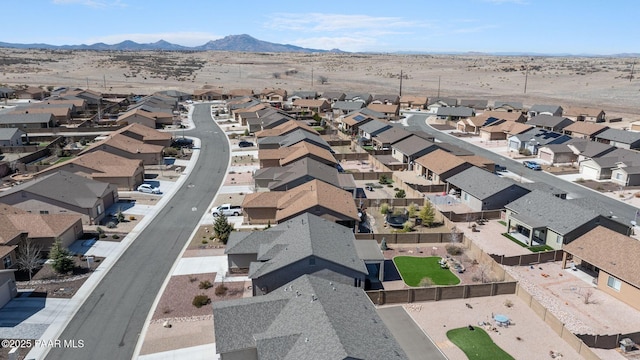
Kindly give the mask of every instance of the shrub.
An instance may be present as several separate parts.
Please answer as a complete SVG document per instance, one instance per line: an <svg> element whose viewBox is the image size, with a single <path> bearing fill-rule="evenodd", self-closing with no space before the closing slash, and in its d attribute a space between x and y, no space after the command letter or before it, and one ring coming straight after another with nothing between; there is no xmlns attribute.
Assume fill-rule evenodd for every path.
<svg viewBox="0 0 640 360"><path fill-rule="evenodd" d="M136 219L136 217L132 215L130 216L129 217L129 221L135 221Z"/></svg>
<svg viewBox="0 0 640 360"><path fill-rule="evenodd" d="M108 236L104 233L100 233L99 236L99 238L105 238Z"/></svg>
<svg viewBox="0 0 640 360"><path fill-rule="evenodd" d="M401 189L397 191L395 195L395 198L404 198L406 197L406 193L405 190Z"/></svg>
<svg viewBox="0 0 640 360"><path fill-rule="evenodd" d="M189 276L189 278L188 278L191 283L192 283L198 280L198 278L194 276Z"/></svg>
<svg viewBox="0 0 640 360"><path fill-rule="evenodd" d="M464 250L460 247L456 245L451 244L447 244L449 245L446 245L446 250L448 254L453 256L456 255L461 255L463 251Z"/></svg>
<svg viewBox="0 0 640 360"><path fill-rule="evenodd" d="M193 300L192 303L195 307L200 308L203 306L208 305L211 301L211 300L207 295L201 294L203 295L196 295Z"/></svg>
<svg viewBox="0 0 640 360"><path fill-rule="evenodd" d="M380 204L380 213L384 215L386 215L389 211L389 204L387 203L384 203Z"/></svg>
<svg viewBox="0 0 640 360"><path fill-rule="evenodd" d="M104 234L104 230L100 227L96 227L96 232L99 234Z"/></svg>
<svg viewBox="0 0 640 360"><path fill-rule="evenodd" d="M116 228L117 224L115 222L111 221L106 224L106 227L110 229Z"/></svg>
<svg viewBox="0 0 640 360"><path fill-rule="evenodd" d="M125 220L125 216L119 208L116 214L116 218L119 223L124 221Z"/></svg>
<svg viewBox="0 0 640 360"><path fill-rule="evenodd" d="M244 136L249 136L250 132L249 134L249 129L245 129L244 134Z"/></svg>
<svg viewBox="0 0 640 360"><path fill-rule="evenodd" d="M419 216L422 221L423 226L430 227L433 225L435 218L435 211L433 205L428 200L420 211Z"/></svg>
<svg viewBox="0 0 640 360"><path fill-rule="evenodd" d="M199 283L199 289L208 289L214 286L213 285L209 280L204 280Z"/></svg>
<svg viewBox="0 0 640 360"><path fill-rule="evenodd" d="M411 218L415 218L417 214L418 207L417 204L413 203L412 203L408 206L407 210L408 216Z"/></svg>
<svg viewBox="0 0 640 360"><path fill-rule="evenodd" d="M215 289L215 295L218 296L224 296L226 293L228 289L224 284L219 284Z"/></svg>
<svg viewBox="0 0 640 360"><path fill-rule="evenodd" d="M228 240L230 234L233 229L233 225L230 224L225 216L222 214L216 218L214 224L214 232L216 237L224 244L226 244Z"/></svg>
<svg viewBox="0 0 640 360"><path fill-rule="evenodd" d="M51 267L57 272L61 274L65 274L71 271L74 267L74 263L69 250L63 247L60 240L56 239L49 253L49 257L52 261Z"/></svg>
<svg viewBox="0 0 640 360"><path fill-rule="evenodd" d="M403 231L408 232L409 232L413 231L414 223L412 221L408 220L403 225Z"/></svg>
<svg viewBox="0 0 640 360"><path fill-rule="evenodd" d="M112 237L112 239L118 239L121 237L119 235L115 234L113 234Z"/></svg>
<svg viewBox="0 0 640 360"><path fill-rule="evenodd" d="M387 184L391 184L393 182L387 175L383 174L379 176L379 183L384 185Z"/></svg>

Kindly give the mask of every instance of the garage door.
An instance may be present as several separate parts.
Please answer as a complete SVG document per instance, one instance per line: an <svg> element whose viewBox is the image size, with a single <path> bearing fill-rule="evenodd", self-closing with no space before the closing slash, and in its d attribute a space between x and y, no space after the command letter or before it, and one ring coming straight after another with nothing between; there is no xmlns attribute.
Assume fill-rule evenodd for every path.
<svg viewBox="0 0 640 360"><path fill-rule="evenodd" d="M544 161L548 162L550 164L554 163L553 162L553 153L541 151L539 153L539 158Z"/></svg>
<svg viewBox="0 0 640 360"><path fill-rule="evenodd" d="M599 175L599 173L598 169L586 166L584 166L584 165L580 167L580 172L586 180L587 179L598 179Z"/></svg>
<svg viewBox="0 0 640 360"><path fill-rule="evenodd" d="M6 284L0 285L0 308L4 306L11 298L11 293L9 287L9 282L4 283Z"/></svg>

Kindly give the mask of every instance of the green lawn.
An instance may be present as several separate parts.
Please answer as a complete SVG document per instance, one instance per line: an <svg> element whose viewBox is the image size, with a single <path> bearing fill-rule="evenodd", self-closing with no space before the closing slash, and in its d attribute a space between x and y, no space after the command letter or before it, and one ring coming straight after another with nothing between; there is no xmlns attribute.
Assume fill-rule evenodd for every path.
<svg viewBox="0 0 640 360"><path fill-rule="evenodd" d="M528 246L525 244L516 239L507 233L505 233L501 234L515 243L530 250L530 251L535 253L536 252L548 251L555 250L550 246L545 244L541 245Z"/></svg>
<svg viewBox="0 0 640 360"><path fill-rule="evenodd" d="M70 156L66 157L62 157L58 158L58 160L53 164L57 164L68 160L72 158L73 158L73 156Z"/></svg>
<svg viewBox="0 0 640 360"><path fill-rule="evenodd" d="M509 359L513 360L514 358L495 344L487 333L482 329L478 327L474 327L474 331L469 330L467 327L449 330L447 334L448 339L461 349L470 360L496 360Z"/></svg>
<svg viewBox="0 0 640 360"><path fill-rule="evenodd" d="M425 257L399 256L393 259L395 264L405 283L409 286L418 287L423 278L430 278L433 285L456 285L460 283L459 278L448 269L442 269L439 264L440 257Z"/></svg>

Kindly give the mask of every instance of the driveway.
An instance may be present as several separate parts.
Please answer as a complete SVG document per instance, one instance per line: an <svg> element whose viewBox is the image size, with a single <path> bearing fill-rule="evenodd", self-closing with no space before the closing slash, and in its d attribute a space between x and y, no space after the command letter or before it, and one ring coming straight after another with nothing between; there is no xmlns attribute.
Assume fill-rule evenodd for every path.
<svg viewBox="0 0 640 360"><path fill-rule="evenodd" d="M439 349L407 313L402 306L391 306L377 309L378 314L405 352L409 359L414 360L431 359L429 360L441 359L445 360L447 359Z"/></svg>

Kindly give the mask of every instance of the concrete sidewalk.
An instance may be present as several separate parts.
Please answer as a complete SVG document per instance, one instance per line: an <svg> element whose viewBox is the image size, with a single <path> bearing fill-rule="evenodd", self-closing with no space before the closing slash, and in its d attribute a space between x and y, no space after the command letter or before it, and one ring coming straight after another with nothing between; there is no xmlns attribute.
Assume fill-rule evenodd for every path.
<svg viewBox="0 0 640 360"><path fill-rule="evenodd" d="M196 360L217 360L221 358L216 352L215 343L191 347L156 353L138 356L138 360L179 360L183 359Z"/></svg>

